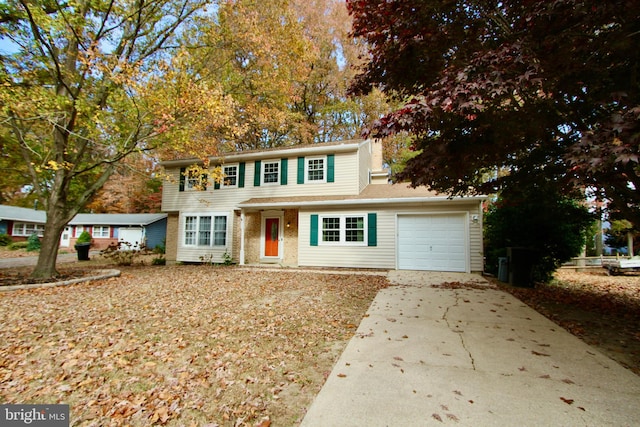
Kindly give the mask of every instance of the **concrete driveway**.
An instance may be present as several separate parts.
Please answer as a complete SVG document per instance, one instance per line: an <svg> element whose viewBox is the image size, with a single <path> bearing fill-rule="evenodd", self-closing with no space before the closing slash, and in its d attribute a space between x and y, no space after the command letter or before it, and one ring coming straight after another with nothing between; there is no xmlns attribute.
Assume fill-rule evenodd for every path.
<svg viewBox="0 0 640 427"><path fill-rule="evenodd" d="M302 422L302 427L351 426L595 426L634 426L640 424L640 378L508 294L492 286L479 275L391 271L388 278L397 285L380 291Z"/></svg>

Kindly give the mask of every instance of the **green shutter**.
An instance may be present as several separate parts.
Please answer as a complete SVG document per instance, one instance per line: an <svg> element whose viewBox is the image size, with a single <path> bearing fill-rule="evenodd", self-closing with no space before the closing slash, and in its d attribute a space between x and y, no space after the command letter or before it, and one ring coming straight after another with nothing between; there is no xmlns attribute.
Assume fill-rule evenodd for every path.
<svg viewBox="0 0 640 427"><path fill-rule="evenodd" d="M261 162L262 161L259 160L255 161L254 176L254 187L258 187L260 186L261 178Z"/></svg>
<svg viewBox="0 0 640 427"><path fill-rule="evenodd" d="M310 243L311 246L318 246L318 215L311 215L310 218L311 222L311 226Z"/></svg>
<svg viewBox="0 0 640 427"><path fill-rule="evenodd" d="M282 185L287 185L288 177L288 159L284 157L281 161L280 166L281 170L280 183Z"/></svg>
<svg viewBox="0 0 640 427"><path fill-rule="evenodd" d="M297 184L304 184L304 164L305 160L304 157L298 157L297 174Z"/></svg>
<svg viewBox="0 0 640 427"><path fill-rule="evenodd" d="M335 159L335 156L332 154L328 155L327 156L327 182L332 183L334 182Z"/></svg>
<svg viewBox="0 0 640 427"><path fill-rule="evenodd" d="M208 184L208 173L207 175L206 173L201 175L201 182L202 190L205 191L206 191Z"/></svg>
<svg viewBox="0 0 640 427"><path fill-rule="evenodd" d="M214 180L214 190L219 189L220 189L221 186L219 181L218 180ZM223 167L220 165L216 166L213 168L220 169ZM222 172L222 170L219 171Z"/></svg>
<svg viewBox="0 0 640 427"><path fill-rule="evenodd" d="M377 213L368 213L368 246L377 246Z"/></svg>
<svg viewBox="0 0 640 427"><path fill-rule="evenodd" d="M238 176L238 186L239 188L243 188L245 184L245 162L241 162L239 163Z"/></svg>
<svg viewBox="0 0 640 427"><path fill-rule="evenodd" d="M179 184L179 191L182 192L185 190L185 176L186 168L182 167L181 169L180 167Z"/></svg>

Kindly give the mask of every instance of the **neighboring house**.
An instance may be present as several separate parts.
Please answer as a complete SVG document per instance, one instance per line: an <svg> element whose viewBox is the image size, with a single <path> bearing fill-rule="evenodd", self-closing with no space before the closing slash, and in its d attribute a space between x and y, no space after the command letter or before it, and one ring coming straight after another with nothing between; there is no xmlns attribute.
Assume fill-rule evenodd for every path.
<svg viewBox="0 0 640 427"><path fill-rule="evenodd" d="M167 223L167 215L162 213L153 214L78 214L70 221L61 238L61 247L73 246L81 233L86 230L92 234L92 248L100 250L105 248L112 244L116 244L120 241L135 247L145 246L151 250L159 245L164 245Z"/></svg>
<svg viewBox="0 0 640 427"><path fill-rule="evenodd" d="M46 215L44 211L40 211L33 209L4 205L0 205L0 234L6 234L12 237L13 241L26 241L30 235L36 233L41 237L43 236L46 220Z"/></svg>
<svg viewBox="0 0 640 427"><path fill-rule="evenodd" d="M162 213L153 214L77 214L69 223L62 234L60 242L60 247L73 247L78 236L85 230L89 231L93 236L92 249L103 249L113 243L123 241L134 245L143 243L149 248L153 248L158 245L163 245L166 234L167 215ZM46 212L32 209L10 206L0 205L0 234L9 234L14 241L25 240L35 232L42 238L46 221Z"/></svg>
<svg viewBox="0 0 640 427"><path fill-rule="evenodd" d="M279 264L288 266L343 267L471 272L483 270L482 219L482 203L486 197L451 198L429 192L424 188L410 189L407 183L389 185L387 171L383 168L381 142L372 140L355 140L333 143L296 146L260 151L238 152L210 160L211 166L222 166L225 178L220 183L210 182L207 175L192 175L188 169L195 159L176 160L161 162L170 177L163 187L162 210L168 213L167 234L167 260L184 262L223 261L226 252L239 264Z"/></svg>

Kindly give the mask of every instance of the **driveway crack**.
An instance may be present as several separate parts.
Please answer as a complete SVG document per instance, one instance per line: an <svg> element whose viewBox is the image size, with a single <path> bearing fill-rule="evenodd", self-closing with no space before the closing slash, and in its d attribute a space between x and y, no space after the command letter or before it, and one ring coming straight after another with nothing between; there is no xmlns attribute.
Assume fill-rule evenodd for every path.
<svg viewBox="0 0 640 427"><path fill-rule="evenodd" d="M455 299L455 303L450 306L448 306L443 314L442 318L446 323L450 330L457 334L459 336L461 344L468 356L473 370L476 370L475 360L474 360L473 356L467 347L464 337L464 330L460 329L458 325L451 325L448 315L450 309L459 305L460 296L459 296L457 291L454 290Z"/></svg>

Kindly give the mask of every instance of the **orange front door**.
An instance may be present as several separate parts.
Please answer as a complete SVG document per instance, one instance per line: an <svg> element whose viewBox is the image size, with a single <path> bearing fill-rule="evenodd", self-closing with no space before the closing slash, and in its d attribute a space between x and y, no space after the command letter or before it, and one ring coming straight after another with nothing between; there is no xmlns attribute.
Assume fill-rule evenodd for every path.
<svg viewBox="0 0 640 427"><path fill-rule="evenodd" d="M279 254L278 248L279 240L279 218L267 218L265 221L265 256L270 256L277 257Z"/></svg>

